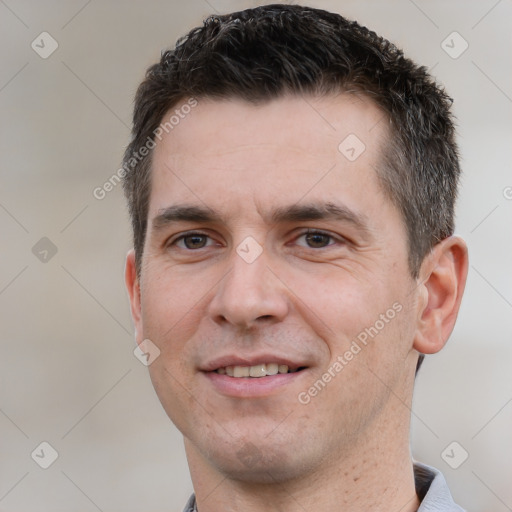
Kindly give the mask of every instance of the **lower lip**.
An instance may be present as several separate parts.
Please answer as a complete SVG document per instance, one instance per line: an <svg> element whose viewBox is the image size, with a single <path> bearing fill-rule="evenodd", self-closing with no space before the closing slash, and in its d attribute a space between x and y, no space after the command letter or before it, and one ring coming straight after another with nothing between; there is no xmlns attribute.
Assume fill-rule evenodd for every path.
<svg viewBox="0 0 512 512"><path fill-rule="evenodd" d="M274 393L283 387L299 379L308 370L302 370L297 372L282 374L278 374L270 376L255 378L248 377L236 378L214 372L205 372L203 373L212 385L222 394L234 397L247 398L268 396Z"/></svg>

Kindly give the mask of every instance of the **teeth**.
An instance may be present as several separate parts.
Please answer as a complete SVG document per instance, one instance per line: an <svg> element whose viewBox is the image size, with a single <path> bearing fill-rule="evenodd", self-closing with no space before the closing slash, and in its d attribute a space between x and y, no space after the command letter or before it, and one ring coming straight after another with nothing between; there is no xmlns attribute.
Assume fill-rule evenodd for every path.
<svg viewBox="0 0 512 512"><path fill-rule="evenodd" d="M279 365L275 363L270 363L266 365L266 374L269 375L274 375L278 373L278 371Z"/></svg>
<svg viewBox="0 0 512 512"><path fill-rule="evenodd" d="M237 378L242 377L249 377L250 371L250 367L245 366L234 366L234 374L233 376Z"/></svg>
<svg viewBox="0 0 512 512"><path fill-rule="evenodd" d="M265 364L263 363L251 366L229 366L217 369L216 372L219 374L237 378L248 377L256 378L280 374L296 372L297 369L291 371L287 365L280 365L276 363L269 363Z"/></svg>
<svg viewBox="0 0 512 512"><path fill-rule="evenodd" d="M263 377L267 375L266 368L266 364L258 364L260 365L251 366L249 369L249 376L252 377Z"/></svg>

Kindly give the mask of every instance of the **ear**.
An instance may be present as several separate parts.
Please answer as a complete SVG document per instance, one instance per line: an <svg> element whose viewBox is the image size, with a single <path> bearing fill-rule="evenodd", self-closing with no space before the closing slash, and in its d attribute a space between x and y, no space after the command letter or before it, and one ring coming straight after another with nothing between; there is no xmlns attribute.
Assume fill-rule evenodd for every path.
<svg viewBox="0 0 512 512"><path fill-rule="evenodd" d="M430 354L440 351L446 343L454 327L464 291L468 269L468 258L467 247L463 239L457 236L451 236L438 243L424 260L421 267L420 272L418 291L418 322L413 346L419 353Z"/></svg>
<svg viewBox="0 0 512 512"><path fill-rule="evenodd" d="M141 343L143 339L143 331L141 309L141 304L140 285L136 270L135 259L135 251L132 249L127 253L125 269L125 283L129 297L131 309L131 314L135 329L135 336L137 344Z"/></svg>

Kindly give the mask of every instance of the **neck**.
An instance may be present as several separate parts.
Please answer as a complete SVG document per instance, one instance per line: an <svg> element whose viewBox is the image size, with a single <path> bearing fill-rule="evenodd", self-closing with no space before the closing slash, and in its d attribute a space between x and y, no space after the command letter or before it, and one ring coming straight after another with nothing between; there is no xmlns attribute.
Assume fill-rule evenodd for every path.
<svg viewBox="0 0 512 512"><path fill-rule="evenodd" d="M396 409L376 420L365 434L364 439L353 443L349 450L341 450L333 455L320 466L293 480L270 483L257 483L237 480L220 472L203 457L186 438L185 445L199 512L234 511L243 510L247 512L295 512L319 509L327 512L343 510L349 512L385 511L414 512L420 505L415 491L413 467L409 449L409 421L407 408L401 402Z"/></svg>

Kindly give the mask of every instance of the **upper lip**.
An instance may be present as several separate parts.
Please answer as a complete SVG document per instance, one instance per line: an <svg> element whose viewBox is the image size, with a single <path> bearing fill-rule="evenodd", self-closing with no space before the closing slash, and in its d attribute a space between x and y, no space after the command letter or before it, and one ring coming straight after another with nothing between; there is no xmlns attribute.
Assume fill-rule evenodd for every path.
<svg viewBox="0 0 512 512"><path fill-rule="evenodd" d="M203 365L200 369L205 372L212 371L229 366L254 366L258 364L269 363L276 363L280 365L286 365L291 369L295 369L309 366L303 361L294 360L290 358L273 354L259 354L257 355L244 356L238 355L227 355L216 358Z"/></svg>

